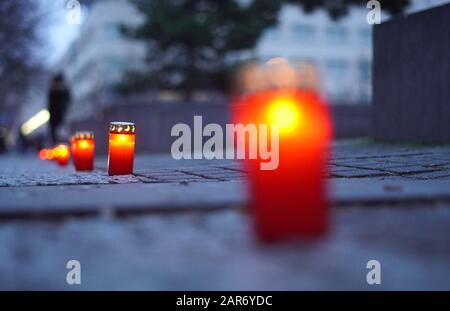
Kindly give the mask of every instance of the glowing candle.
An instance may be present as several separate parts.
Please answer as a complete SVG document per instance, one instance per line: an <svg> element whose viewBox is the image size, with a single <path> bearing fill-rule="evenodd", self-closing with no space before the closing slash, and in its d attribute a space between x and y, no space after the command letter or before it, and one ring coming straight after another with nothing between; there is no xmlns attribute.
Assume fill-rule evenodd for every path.
<svg viewBox="0 0 450 311"><path fill-rule="evenodd" d="M109 141L109 147L108 170L108 175L117 175L132 174L133 169L135 138L135 127L134 123L124 122L110 122Z"/></svg>
<svg viewBox="0 0 450 311"><path fill-rule="evenodd" d="M275 123L279 130L279 166L273 170L261 170L261 158L244 161L249 171L250 209L253 215L257 234L263 241L270 241L301 237L316 236L325 232L328 226L328 205L325 178L328 149L331 136L331 126L327 106L314 91L291 89L278 89L259 92L243 96L238 101L235 110L235 123L252 124L266 124L272 130Z"/></svg>
<svg viewBox="0 0 450 311"><path fill-rule="evenodd" d="M91 132L78 132L71 138L71 145L72 157L75 168L78 171L93 171L94 154L95 146L94 134Z"/></svg>
<svg viewBox="0 0 450 311"><path fill-rule="evenodd" d="M52 149L45 149L45 154L46 160L55 160L55 152L52 147Z"/></svg>
<svg viewBox="0 0 450 311"><path fill-rule="evenodd" d="M53 148L54 159L56 159L56 160L60 166L64 166L67 165L70 159L70 152L69 147L65 144L60 144Z"/></svg>
<svg viewBox="0 0 450 311"><path fill-rule="evenodd" d="M52 149L50 149L44 148L39 151L38 155L41 160L54 160L55 158L55 152L52 147Z"/></svg>
<svg viewBox="0 0 450 311"><path fill-rule="evenodd" d="M44 148L45 149L41 149L38 154L38 155L41 160L48 160L47 154L48 152L48 150Z"/></svg>

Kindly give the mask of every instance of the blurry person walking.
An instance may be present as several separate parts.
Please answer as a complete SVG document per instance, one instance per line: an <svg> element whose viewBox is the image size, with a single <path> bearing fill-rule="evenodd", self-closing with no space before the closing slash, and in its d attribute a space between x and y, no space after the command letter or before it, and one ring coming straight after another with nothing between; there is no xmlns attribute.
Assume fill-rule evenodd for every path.
<svg viewBox="0 0 450 311"><path fill-rule="evenodd" d="M58 143L57 130L58 128L64 120L64 116L70 103L71 95L64 78L63 74L59 73L60 74L55 75L51 82L48 94L48 110L50 114L50 118L49 122L50 128L50 132L53 145L54 144Z"/></svg>

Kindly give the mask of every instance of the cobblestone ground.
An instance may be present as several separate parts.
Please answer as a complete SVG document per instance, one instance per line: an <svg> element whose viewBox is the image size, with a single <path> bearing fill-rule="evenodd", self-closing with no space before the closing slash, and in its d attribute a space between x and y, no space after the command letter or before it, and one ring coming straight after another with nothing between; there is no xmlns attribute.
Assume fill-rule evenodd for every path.
<svg viewBox="0 0 450 311"><path fill-rule="evenodd" d="M229 161L173 161L168 155L137 156L134 176L109 177L105 172L106 162L103 157L96 162L96 171L92 173L75 173L71 167L59 168L53 163L41 162L34 158L15 155L0 156L0 289L189 289L291 289L450 289L450 147L421 147L373 144L365 141L337 142L329 166L329 176L334 212L331 231L324 239L268 246L259 244L252 235L251 220L244 207L246 201L245 184L246 174L237 163ZM66 262L71 259L80 260L82 267L82 284L70 286L66 282ZM366 281L366 263L372 259L380 260L382 268L382 284L369 286Z"/></svg>

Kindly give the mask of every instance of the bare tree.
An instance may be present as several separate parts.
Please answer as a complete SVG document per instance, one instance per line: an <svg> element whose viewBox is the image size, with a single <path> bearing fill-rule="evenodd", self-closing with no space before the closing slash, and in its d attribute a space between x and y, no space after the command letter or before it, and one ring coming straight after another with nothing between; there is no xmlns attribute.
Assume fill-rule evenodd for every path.
<svg viewBox="0 0 450 311"><path fill-rule="evenodd" d="M0 114L4 116L14 114L17 110L21 101L26 95L29 86L33 79L34 73L39 72L40 64L36 58L34 52L39 43L38 27L41 21L41 16L39 3L35 0L16 0L12 1L0 1L0 94L2 94L0 104Z"/></svg>

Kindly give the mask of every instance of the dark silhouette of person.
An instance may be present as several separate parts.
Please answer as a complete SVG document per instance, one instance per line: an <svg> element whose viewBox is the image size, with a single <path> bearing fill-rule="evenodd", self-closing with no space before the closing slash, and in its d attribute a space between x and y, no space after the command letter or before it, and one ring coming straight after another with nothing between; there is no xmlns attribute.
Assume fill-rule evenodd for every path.
<svg viewBox="0 0 450 311"><path fill-rule="evenodd" d="M48 110L50 114L50 119L49 121L51 138L54 145L58 142L57 131L58 128L64 120L64 116L70 103L71 95L68 87L65 81L63 74L59 73L53 77L49 90L48 95Z"/></svg>

